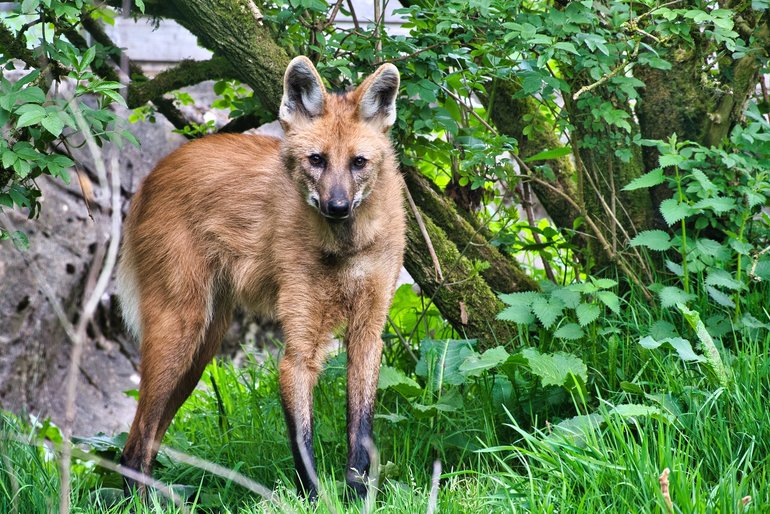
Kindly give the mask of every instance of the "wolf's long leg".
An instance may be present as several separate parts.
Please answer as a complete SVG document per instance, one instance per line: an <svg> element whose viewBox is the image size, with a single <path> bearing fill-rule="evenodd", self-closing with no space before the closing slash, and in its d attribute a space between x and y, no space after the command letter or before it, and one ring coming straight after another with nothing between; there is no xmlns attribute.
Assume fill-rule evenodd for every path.
<svg viewBox="0 0 770 514"><path fill-rule="evenodd" d="M366 483L370 466L370 454L374 444L372 426L382 349L381 333L385 320L390 298L387 292L393 288L387 283L380 284L375 280L371 280L359 293L354 300L347 333L348 366L347 395L347 424L349 451L346 476L349 486L361 497L366 495Z"/></svg>

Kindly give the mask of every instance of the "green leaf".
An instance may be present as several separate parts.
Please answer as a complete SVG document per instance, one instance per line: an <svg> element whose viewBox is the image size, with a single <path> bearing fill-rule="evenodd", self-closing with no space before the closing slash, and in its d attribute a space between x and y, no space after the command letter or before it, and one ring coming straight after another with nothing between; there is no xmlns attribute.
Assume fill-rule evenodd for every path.
<svg viewBox="0 0 770 514"><path fill-rule="evenodd" d="M477 340L435 340L427 338L420 343L420 358L414 371L417 375L427 379L430 374L433 380L434 388L438 390L445 384L460 385L466 382L466 378L458 369L468 356L474 353L473 347Z"/></svg>
<svg viewBox="0 0 770 514"><path fill-rule="evenodd" d="M662 215L668 225L670 226L679 221L693 214L692 208L687 203L681 203L672 197L661 202L659 208Z"/></svg>
<svg viewBox="0 0 770 514"><path fill-rule="evenodd" d="M561 326L554 332L554 336L560 339L571 340L578 340L582 338L585 334L580 325L573 323L568 323Z"/></svg>
<svg viewBox="0 0 770 514"><path fill-rule="evenodd" d="M606 278L598 278L590 277L591 281L595 285L600 289L607 289L612 288L618 285L618 282L612 279Z"/></svg>
<svg viewBox="0 0 770 514"><path fill-rule="evenodd" d="M499 346L487 350L481 355L475 352L467 357L458 370L467 377L470 376L480 376L483 371L496 367L508 360L509 356L508 352L503 347Z"/></svg>
<svg viewBox="0 0 770 514"><path fill-rule="evenodd" d="M719 305L724 307L733 308L735 307L735 303L729 295L710 285L706 285L706 289L710 297Z"/></svg>
<svg viewBox="0 0 770 514"><path fill-rule="evenodd" d="M32 12L36 9L39 4L39 0L23 0L21 3L21 13L27 14Z"/></svg>
<svg viewBox="0 0 770 514"><path fill-rule="evenodd" d="M95 57L96 53L96 46L90 46L83 55L79 65L79 70L82 74L82 72L86 71L87 67L92 63Z"/></svg>
<svg viewBox="0 0 770 514"><path fill-rule="evenodd" d="M557 298L552 298L549 300L542 296L537 296L532 303L532 309L535 315L546 329L550 328L562 314L564 307L564 302Z"/></svg>
<svg viewBox="0 0 770 514"><path fill-rule="evenodd" d="M27 104L23 107L28 107L18 119L16 125L17 128L21 128L38 123L47 115L46 110L42 106L35 104Z"/></svg>
<svg viewBox="0 0 770 514"><path fill-rule="evenodd" d="M29 246L29 241L27 236L24 232L20 231L16 231L11 233L11 239L14 245L18 250L23 251L28 250Z"/></svg>
<svg viewBox="0 0 770 514"><path fill-rule="evenodd" d="M527 292L523 292L504 294L500 294L499 297L504 303L510 306L523 307L529 307L534 299L540 294L531 290Z"/></svg>
<svg viewBox="0 0 770 514"><path fill-rule="evenodd" d="M682 289L672 286L668 286L661 289L658 293L661 301L661 306L664 308L669 308L681 303L683 304L693 299L694 295L685 293Z"/></svg>
<svg viewBox="0 0 770 514"><path fill-rule="evenodd" d="M440 412L455 412L463 408L463 399L458 389L456 388L451 389L440 398L438 402L430 405L425 405L417 403L411 403L416 418L428 418L436 416Z"/></svg>
<svg viewBox="0 0 770 514"><path fill-rule="evenodd" d="M579 292L573 289L565 287L556 287L551 293L551 297L557 298L563 302L565 307L572 309L576 308L580 301L581 296Z"/></svg>
<svg viewBox="0 0 770 514"><path fill-rule="evenodd" d="M678 166L686 160L682 155L676 154L662 154L659 158L659 164L661 168L673 166Z"/></svg>
<svg viewBox="0 0 770 514"><path fill-rule="evenodd" d="M64 123L58 115L57 113L50 113L41 120L42 126L50 133L56 137L57 137L61 134L64 127Z"/></svg>
<svg viewBox="0 0 770 514"><path fill-rule="evenodd" d="M2 164L3 168L9 169L13 166L17 159L17 155L10 149L6 149L2 154Z"/></svg>
<svg viewBox="0 0 770 514"><path fill-rule="evenodd" d="M663 320L657 320L650 328L650 335L656 340L663 340L667 338L679 337L678 333L675 326L671 323L667 321Z"/></svg>
<svg viewBox="0 0 770 514"><path fill-rule="evenodd" d="M558 386L570 385L570 375L580 378L584 383L587 382L587 367L579 357L563 352L559 352L551 354L542 354L533 348L526 348L521 353L526 360L532 373L540 378L543 386L553 385Z"/></svg>
<svg viewBox="0 0 770 514"><path fill-rule="evenodd" d="M563 157L572 153L571 147L567 146L557 148L543 151L531 156L524 160L526 162L549 160L557 159Z"/></svg>
<svg viewBox="0 0 770 514"><path fill-rule="evenodd" d="M134 2L135 4L142 14L146 13L145 12L145 5L143 0L134 0Z"/></svg>
<svg viewBox="0 0 770 514"><path fill-rule="evenodd" d="M23 89L17 94L16 99L17 102L26 103L31 103L42 104L45 100L45 94L42 89L36 86L30 86Z"/></svg>
<svg viewBox="0 0 770 514"><path fill-rule="evenodd" d="M528 325L534 322L535 318L529 306L509 306L502 311L497 315L497 319L505 321L510 321L515 323Z"/></svg>
<svg viewBox="0 0 770 514"><path fill-rule="evenodd" d="M661 230L648 230L639 233L629 243L631 247L643 246L655 251L665 251L671 248L672 244L670 237L667 233Z"/></svg>
<svg viewBox="0 0 770 514"><path fill-rule="evenodd" d="M384 390L391 389L406 397L417 396L423 391L417 382L405 375L401 370L388 366L381 366L378 384L378 390Z"/></svg>
<svg viewBox="0 0 770 514"><path fill-rule="evenodd" d="M625 191L630 191L645 188L649 188L663 183L666 179L662 168L657 168L633 180L622 189Z"/></svg>
<svg viewBox="0 0 770 514"><path fill-rule="evenodd" d="M599 306L595 304L582 303L576 308L576 312L580 326L585 326L596 320L600 315L601 310Z"/></svg>
<svg viewBox="0 0 770 514"><path fill-rule="evenodd" d="M722 197L706 198L693 205L693 208L698 209L710 209L715 213L720 215L733 210L736 206L735 200L731 198Z"/></svg>
<svg viewBox="0 0 770 514"><path fill-rule="evenodd" d="M646 349L656 349L663 345L669 345L675 350L676 350L680 358L685 361L705 362L706 358L704 356L696 354L693 350L690 342L687 340L680 337L674 337L668 338L658 341L651 336L646 336L639 341L639 344Z"/></svg>
<svg viewBox="0 0 770 514"><path fill-rule="evenodd" d="M679 277L684 277L684 270L683 266L679 264L667 259L665 262L667 269Z"/></svg>
<svg viewBox="0 0 770 514"><path fill-rule="evenodd" d="M618 296L614 293L609 291L601 291L596 294L597 298L616 314L620 314L620 300Z"/></svg>
<svg viewBox="0 0 770 514"><path fill-rule="evenodd" d="M705 352L706 358L720 385L724 387L729 387L729 378L728 371L725 366L710 334L706 328L697 311L691 310L681 303L676 306L682 313L688 323L695 332Z"/></svg>
<svg viewBox="0 0 770 514"><path fill-rule="evenodd" d="M744 285L733 277L731 273L723 269L715 268L709 268L705 283L710 286L715 286L724 287L735 291L743 289Z"/></svg>

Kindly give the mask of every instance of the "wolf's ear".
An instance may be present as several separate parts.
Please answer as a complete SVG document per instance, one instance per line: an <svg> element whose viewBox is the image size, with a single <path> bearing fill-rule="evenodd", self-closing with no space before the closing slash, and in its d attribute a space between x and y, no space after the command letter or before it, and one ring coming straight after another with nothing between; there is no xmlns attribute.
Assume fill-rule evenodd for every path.
<svg viewBox="0 0 770 514"><path fill-rule="evenodd" d="M392 64L387 63L381 66L359 86L359 115L363 120L378 126L381 130L385 131L393 125L396 119L396 100L400 83L400 77L398 69Z"/></svg>
<svg viewBox="0 0 770 514"><path fill-rule="evenodd" d="M298 56L289 63L284 76L284 91L279 112L280 121L289 125L304 118L308 120L323 114L326 93L319 74L310 60L304 56Z"/></svg>

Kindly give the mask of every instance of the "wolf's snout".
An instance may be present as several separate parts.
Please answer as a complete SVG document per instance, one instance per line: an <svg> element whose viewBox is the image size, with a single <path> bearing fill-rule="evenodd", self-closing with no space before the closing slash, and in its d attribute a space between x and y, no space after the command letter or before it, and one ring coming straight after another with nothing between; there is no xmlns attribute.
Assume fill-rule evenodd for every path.
<svg viewBox="0 0 770 514"><path fill-rule="evenodd" d="M329 200L326 205L326 216L337 219L343 219L348 217L350 213L350 201L346 198L341 198L337 197Z"/></svg>

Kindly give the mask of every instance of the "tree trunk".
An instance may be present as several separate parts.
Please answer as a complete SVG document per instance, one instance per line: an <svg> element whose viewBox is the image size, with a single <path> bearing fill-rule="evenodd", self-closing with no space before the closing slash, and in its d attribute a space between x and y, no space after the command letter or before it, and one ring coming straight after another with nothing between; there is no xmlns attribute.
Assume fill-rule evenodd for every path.
<svg viewBox="0 0 770 514"><path fill-rule="evenodd" d="M517 140L520 158L526 159L542 151L556 149L563 146L553 127L545 125L537 101L532 98L513 98L520 88L511 81L496 81L487 88L487 107L490 111L490 116L498 130L503 134L513 137ZM545 187L535 183L531 187L551 218L557 226L570 230L579 214L562 196ZM579 199L574 179L575 170L569 156L547 161L554 175L554 185L568 196L575 199ZM536 137L524 135L524 128L528 125L533 126ZM540 178L547 180L541 173Z"/></svg>

